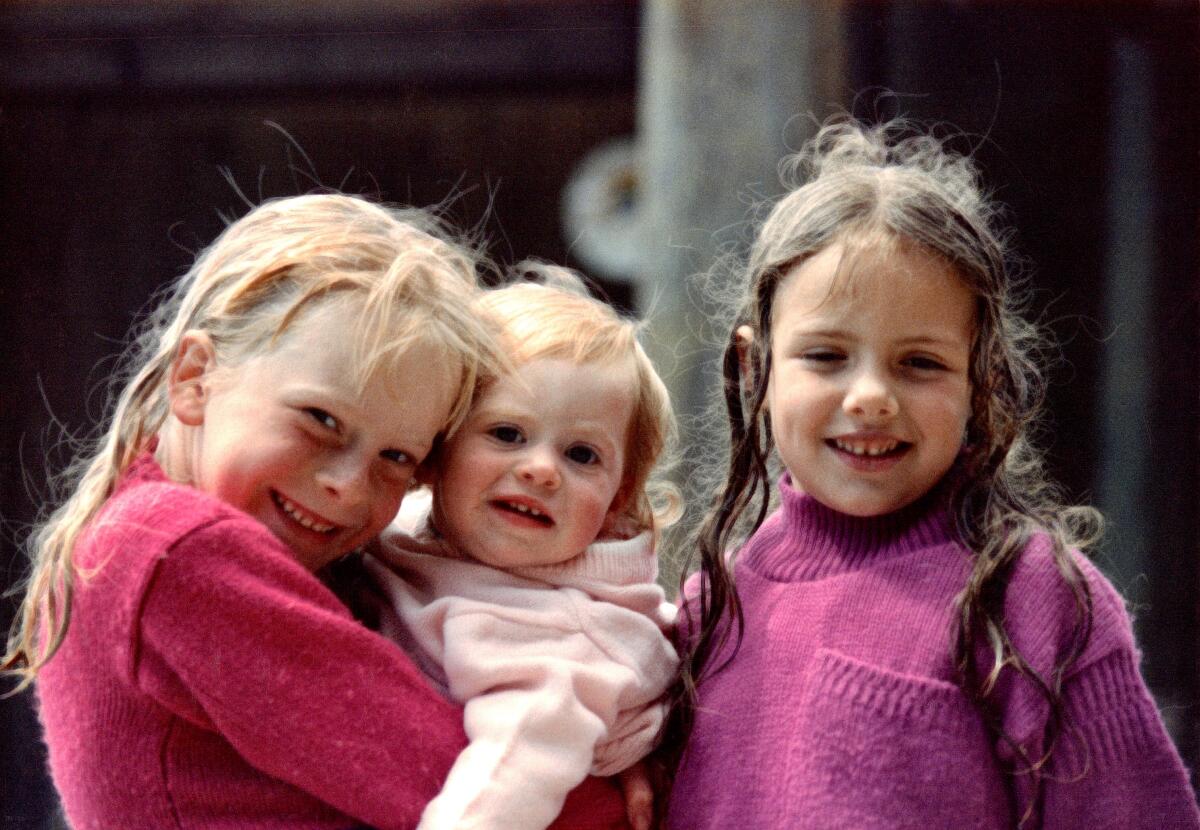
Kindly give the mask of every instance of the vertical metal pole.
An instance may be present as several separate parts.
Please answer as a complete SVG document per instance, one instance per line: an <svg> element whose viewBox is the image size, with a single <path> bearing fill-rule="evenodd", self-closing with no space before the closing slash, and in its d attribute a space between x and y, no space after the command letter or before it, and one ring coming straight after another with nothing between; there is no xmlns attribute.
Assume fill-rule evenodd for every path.
<svg viewBox="0 0 1200 830"><path fill-rule="evenodd" d="M1146 598L1142 576L1146 571L1152 517L1147 514L1151 431L1146 428L1152 403L1153 327L1152 299L1156 274L1154 166L1151 126L1153 93L1151 62L1144 49L1130 39L1119 39L1114 48L1108 176L1111 188L1108 198L1106 269L1104 276L1105 338L1102 358L1101 431L1097 502L1109 521L1104 565L1127 597L1135 605Z"/></svg>

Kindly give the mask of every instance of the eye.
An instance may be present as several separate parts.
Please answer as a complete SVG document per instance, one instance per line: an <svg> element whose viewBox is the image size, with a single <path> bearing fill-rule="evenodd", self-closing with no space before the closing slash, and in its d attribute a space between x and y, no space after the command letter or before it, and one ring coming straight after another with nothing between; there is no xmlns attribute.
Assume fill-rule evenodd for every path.
<svg viewBox="0 0 1200 830"><path fill-rule="evenodd" d="M412 464L412 460L408 453L397 449L389 449L380 453L381 457L396 464L403 466L408 466Z"/></svg>
<svg viewBox="0 0 1200 830"><path fill-rule="evenodd" d="M493 438L502 443L519 443L523 440L523 436L521 432L517 427L508 425L500 425L490 429L489 433Z"/></svg>
<svg viewBox="0 0 1200 830"><path fill-rule="evenodd" d="M801 358L807 362L823 366L832 366L845 359L845 355L841 352L829 349L814 349L802 353Z"/></svg>
<svg viewBox="0 0 1200 830"><path fill-rule="evenodd" d="M324 410L316 407L309 407L304 409L304 412L310 416L323 427L333 431L337 431L339 427L338 420Z"/></svg>
<svg viewBox="0 0 1200 830"><path fill-rule="evenodd" d="M936 358L928 356L919 355L907 358L904 363L911 368L923 371L936 371L948 369L945 363Z"/></svg>
<svg viewBox="0 0 1200 830"><path fill-rule="evenodd" d="M565 453L566 457L577 464L588 465L598 463L600 459L599 454L591 447L584 445L575 445L568 448Z"/></svg>

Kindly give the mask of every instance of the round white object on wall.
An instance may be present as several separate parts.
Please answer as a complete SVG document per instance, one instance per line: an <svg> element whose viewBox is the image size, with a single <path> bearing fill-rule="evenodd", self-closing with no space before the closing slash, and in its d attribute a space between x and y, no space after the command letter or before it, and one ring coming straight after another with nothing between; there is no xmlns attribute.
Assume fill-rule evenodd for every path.
<svg viewBox="0 0 1200 830"><path fill-rule="evenodd" d="M602 144L585 157L565 186L562 203L562 219L569 250L585 268L598 276L615 280L637 282L641 274L645 249L643 237L641 177L637 146L633 138L619 138Z"/></svg>

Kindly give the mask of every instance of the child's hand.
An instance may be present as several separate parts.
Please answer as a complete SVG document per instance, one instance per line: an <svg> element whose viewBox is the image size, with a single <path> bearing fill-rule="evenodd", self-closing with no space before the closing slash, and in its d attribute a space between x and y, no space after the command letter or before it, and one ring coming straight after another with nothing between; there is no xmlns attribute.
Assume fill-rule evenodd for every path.
<svg viewBox="0 0 1200 830"><path fill-rule="evenodd" d="M619 773L619 778L624 796L627 817L633 830L650 830L653 817L653 791L646 765L641 761Z"/></svg>

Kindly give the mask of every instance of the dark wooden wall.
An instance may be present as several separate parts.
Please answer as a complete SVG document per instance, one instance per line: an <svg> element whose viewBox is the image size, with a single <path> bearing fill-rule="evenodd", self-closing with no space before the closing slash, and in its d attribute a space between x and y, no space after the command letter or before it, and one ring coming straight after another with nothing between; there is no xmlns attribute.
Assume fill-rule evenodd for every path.
<svg viewBox="0 0 1200 830"><path fill-rule="evenodd" d="M1200 177L1200 6L1194 3L852 3L848 8L849 88L858 92L857 111L899 112L965 132L958 146L972 148L996 199L1005 204L1033 294L1030 312L1049 325L1061 347L1050 374L1049 427L1041 442L1048 449L1052 472L1075 501L1096 503L1106 512L1109 528L1095 559L1128 599L1143 653L1142 670L1190 767L1200 764L1200 415Z"/></svg>
<svg viewBox="0 0 1200 830"><path fill-rule="evenodd" d="M599 143L634 132L638 7L629 2L505 3L383 4L45 3L0 7L0 328L7 344L0 350L0 573L7 588L25 567L15 543L46 491L43 473L64 461L62 428L83 431L101 412L106 370L136 314L158 287L178 276L225 224L218 213L236 217L247 210L222 170L254 201L330 186L424 207L450 198L449 217L461 227L483 223L493 257L507 264L529 255L573 265L559 217L562 188L581 159ZM28 696L0 702L0 828L42 828L53 809ZM609 284L614 300L629 303L629 286ZM14 601L0 604L0 623L7 627Z"/></svg>

